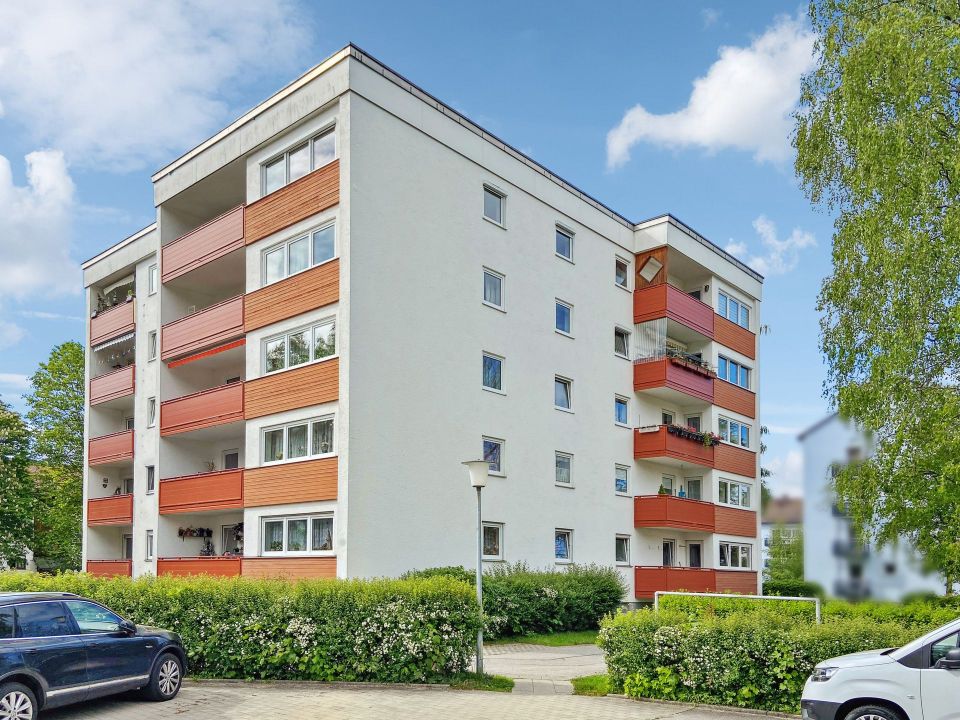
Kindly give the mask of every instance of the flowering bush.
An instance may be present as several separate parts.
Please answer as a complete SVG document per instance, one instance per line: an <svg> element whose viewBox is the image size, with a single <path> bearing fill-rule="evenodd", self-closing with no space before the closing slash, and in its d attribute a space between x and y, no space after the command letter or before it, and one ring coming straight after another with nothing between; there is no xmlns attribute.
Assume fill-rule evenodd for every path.
<svg viewBox="0 0 960 720"><path fill-rule="evenodd" d="M235 578L127 578L101 579L76 572L53 576L10 572L0 573L0 591L70 591L96 600L137 623L167 628L180 633L188 653L190 671L194 675L225 678L297 679L396 682L415 682L439 679L467 669L472 656L480 619L473 588L450 578L358 581L316 580L295 582Z"/></svg>

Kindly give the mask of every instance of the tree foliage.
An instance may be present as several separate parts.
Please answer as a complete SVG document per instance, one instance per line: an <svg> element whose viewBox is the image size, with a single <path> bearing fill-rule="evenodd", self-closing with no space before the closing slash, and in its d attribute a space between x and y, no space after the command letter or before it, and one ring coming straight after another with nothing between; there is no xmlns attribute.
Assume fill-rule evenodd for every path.
<svg viewBox="0 0 960 720"><path fill-rule="evenodd" d="M0 560L9 565L23 562L32 542L36 501L33 482L29 470L29 437L22 419L4 402L0 400Z"/></svg>
<svg viewBox="0 0 960 720"><path fill-rule="evenodd" d="M769 563L764 569L764 582L771 581L802 581L804 577L803 529L789 530L782 526L775 526L772 530L768 553Z"/></svg>
<svg viewBox="0 0 960 720"><path fill-rule="evenodd" d="M825 391L835 400L840 413L872 433L876 443L875 454L838 474L836 488L857 524L882 543L906 535L934 566L951 579L960 579L960 211L960 5L954 0L813 0L809 12L817 38L818 64L804 80L795 136L797 172L810 199L836 214L832 274L822 285L818 306L822 314L822 345L829 367Z"/></svg>

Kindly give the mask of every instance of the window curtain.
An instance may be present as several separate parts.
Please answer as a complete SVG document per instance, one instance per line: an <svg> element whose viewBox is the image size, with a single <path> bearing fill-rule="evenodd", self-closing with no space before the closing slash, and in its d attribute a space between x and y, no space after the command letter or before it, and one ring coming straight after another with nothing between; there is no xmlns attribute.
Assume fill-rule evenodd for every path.
<svg viewBox="0 0 960 720"><path fill-rule="evenodd" d="M329 453L333 451L333 420L321 420L313 423L313 455Z"/></svg>
<svg viewBox="0 0 960 720"><path fill-rule="evenodd" d="M287 551L305 551L307 548L307 519L299 519L297 520L289 520L287 523Z"/></svg>
<svg viewBox="0 0 960 720"><path fill-rule="evenodd" d="M555 533L555 557L558 559L569 559L569 533Z"/></svg>
<svg viewBox="0 0 960 720"><path fill-rule="evenodd" d="M332 530L333 523L331 518L314 518L312 521L312 550L317 551L328 551L333 549Z"/></svg>
<svg viewBox="0 0 960 720"><path fill-rule="evenodd" d="M266 552L278 552L283 550L283 521L271 521L264 524L263 550Z"/></svg>
<svg viewBox="0 0 960 720"><path fill-rule="evenodd" d="M571 483L571 459L566 456L557 455L555 460L556 474L556 483L569 484Z"/></svg>
<svg viewBox="0 0 960 720"><path fill-rule="evenodd" d="M307 425L301 425L288 428L288 459L304 457L308 454L307 439L308 441L307 430Z"/></svg>

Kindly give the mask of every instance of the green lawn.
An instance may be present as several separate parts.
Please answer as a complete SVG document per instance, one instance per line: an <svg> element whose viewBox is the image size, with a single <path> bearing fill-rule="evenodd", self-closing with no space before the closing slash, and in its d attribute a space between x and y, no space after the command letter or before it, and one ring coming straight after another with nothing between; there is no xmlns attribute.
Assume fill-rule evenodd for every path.
<svg viewBox="0 0 960 720"><path fill-rule="evenodd" d="M596 696L606 696L609 691L609 680L607 675L592 675L572 679L572 683L575 695Z"/></svg>
<svg viewBox="0 0 960 720"><path fill-rule="evenodd" d="M594 630L586 631L571 631L552 633L505 637L487 641L488 644L527 643L548 646L559 646L592 644L596 643L598 631Z"/></svg>
<svg viewBox="0 0 960 720"><path fill-rule="evenodd" d="M449 684L452 689L463 690L477 690L510 693L514 686L514 681L510 678L498 675L491 675L485 674L481 676L476 673L462 673L455 676L451 679Z"/></svg>

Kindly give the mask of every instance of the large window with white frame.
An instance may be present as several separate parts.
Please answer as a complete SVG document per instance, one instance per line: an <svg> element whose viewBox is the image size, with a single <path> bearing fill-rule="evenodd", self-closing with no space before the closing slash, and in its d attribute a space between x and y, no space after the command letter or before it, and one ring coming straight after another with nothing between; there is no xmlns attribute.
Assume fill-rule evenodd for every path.
<svg viewBox="0 0 960 720"><path fill-rule="evenodd" d="M336 158L336 148L334 128L329 128L307 141L300 143L263 163L261 172L262 186L262 195L267 195L304 176L313 170L328 164Z"/></svg>
<svg viewBox="0 0 960 720"><path fill-rule="evenodd" d="M750 426L738 421L721 416L718 420L718 433L721 439L726 442L748 448L750 447Z"/></svg>
<svg viewBox="0 0 960 720"><path fill-rule="evenodd" d="M298 328L281 335L268 338L263 341L263 362L264 374L268 374L327 358L336 354L336 324L334 318L328 318L308 326Z"/></svg>
<svg viewBox="0 0 960 720"><path fill-rule="evenodd" d="M267 517L261 518L261 549L263 555L292 554L315 554L332 553L334 548L333 523L333 513Z"/></svg>
<svg viewBox="0 0 960 720"><path fill-rule="evenodd" d="M718 361L717 377L728 382L732 383L749 390L750 388L750 381L751 369L738 362L720 355Z"/></svg>
<svg viewBox="0 0 960 720"><path fill-rule="evenodd" d="M730 542L721 542L719 545L719 567L730 568L751 569L751 562L752 546L747 544L734 543Z"/></svg>
<svg viewBox="0 0 960 720"><path fill-rule="evenodd" d="M327 416L293 422L284 425L265 428L261 433L263 451L262 456L264 465L282 462L335 455L334 416Z"/></svg>
<svg viewBox="0 0 960 720"><path fill-rule="evenodd" d="M268 285L332 259L336 251L336 231L334 222L330 222L263 250L261 277L262 285Z"/></svg>
<svg viewBox="0 0 960 720"><path fill-rule="evenodd" d="M717 313L729 320L747 329L750 329L750 307L742 301L737 299L725 292L719 290L718 297L718 304Z"/></svg>
<svg viewBox="0 0 960 720"><path fill-rule="evenodd" d="M718 503L749 509L751 506L751 485L722 478L719 480L718 493Z"/></svg>

